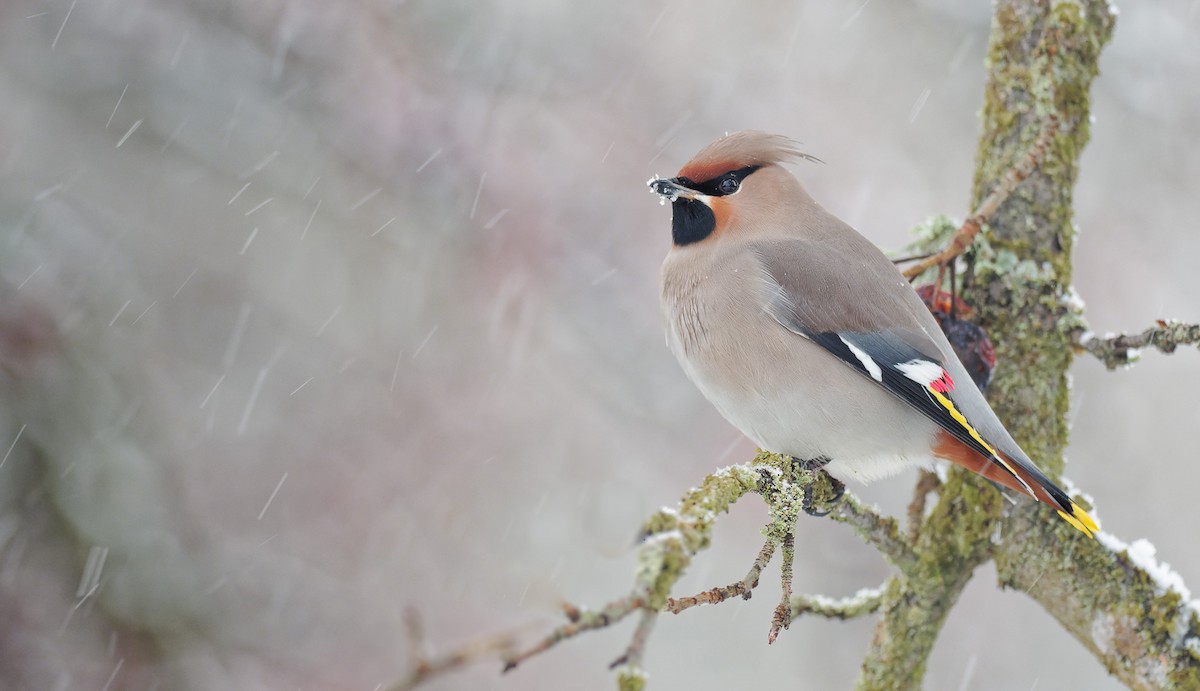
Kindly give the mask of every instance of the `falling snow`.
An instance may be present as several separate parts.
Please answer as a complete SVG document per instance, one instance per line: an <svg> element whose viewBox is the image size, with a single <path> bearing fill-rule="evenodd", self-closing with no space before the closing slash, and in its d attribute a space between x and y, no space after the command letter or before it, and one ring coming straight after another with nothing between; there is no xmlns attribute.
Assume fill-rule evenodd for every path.
<svg viewBox="0 0 1200 691"><path fill-rule="evenodd" d="M390 688L405 660L404 606L420 604L437 651L513 622L549 620L562 597L593 606L627 592L638 525L716 466L744 462L754 446L705 403L662 348L657 269L671 242L669 216L635 188L675 174L687 156L722 132L759 128L794 136L831 163L795 171L816 198L887 248L903 246L914 218L968 212L989 19L988 3L797 3L784 8L725 3L697 12L681 3L611 6L517 0L334 3L305 0L214 11L202 0L121 3L51 0L0 4L0 392L0 586L6 639L45 654L0 663L0 688L139 688L156 683L205 688ZM1074 198L1080 243L1067 305L1107 328L1136 331L1166 313L1193 322L1200 295L1187 258L1200 254L1200 235L1178 232L1200 213L1189 149L1200 114L1192 32L1200 3L1127 3L1099 80L1091 139ZM1194 468L1177 460L1194 415L1197 360L1182 350L1149 373L1077 373L1072 469L1113 518L1134 516L1176 568L1159 561L1154 543L1099 537L1186 600L1200 559L1171 540L1174 525L1193 525ZM1062 669L1060 659L1077 644L1029 626L1001 595L981 587L950 625L1032 633L989 643L994 659L1022 659L1020 678L994 675L973 634L942 637L937 654L958 666L928 671L930 688L1114 688L1102 667ZM838 627L807 620L783 635L809 637L789 655L741 644L763 632L748 614L761 605L759 593L741 609L712 608L716 628L687 616L671 620L746 660L738 684L769 689L801 663L815 688L851 687L859 664ZM839 526L802 516L797 535L796 586L813 593L829 581L857 589L880 563ZM762 503L750 495L718 518L713 549L696 557L693 586L704 589L742 576L761 542ZM605 680L559 660L503 676L486 663L445 681L445 688L597 687ZM713 684L711 669L671 663L695 652L660 626L646 664L681 688ZM872 486L868 498L902 513L912 486L900 478Z"/></svg>

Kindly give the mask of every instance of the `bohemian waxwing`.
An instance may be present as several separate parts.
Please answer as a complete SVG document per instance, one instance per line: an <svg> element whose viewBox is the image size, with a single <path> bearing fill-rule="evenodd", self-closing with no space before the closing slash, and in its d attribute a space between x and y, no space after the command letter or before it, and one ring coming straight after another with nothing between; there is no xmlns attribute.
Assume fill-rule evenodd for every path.
<svg viewBox="0 0 1200 691"><path fill-rule="evenodd" d="M723 416L764 449L822 466L835 478L875 479L934 458L949 460L1002 485L1052 505L1073 526L1091 536L1097 523L1039 470L1008 433L973 382L921 299L879 248L815 202L781 162L810 158L786 137L747 131L727 135L704 148L672 178L649 181L652 190L671 202L673 245L662 266L662 304L669 346L692 381Z"/></svg>

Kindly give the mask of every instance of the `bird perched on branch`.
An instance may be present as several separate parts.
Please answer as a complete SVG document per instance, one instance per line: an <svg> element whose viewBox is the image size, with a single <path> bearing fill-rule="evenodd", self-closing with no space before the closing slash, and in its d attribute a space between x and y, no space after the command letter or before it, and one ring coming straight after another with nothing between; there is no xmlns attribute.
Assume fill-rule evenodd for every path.
<svg viewBox="0 0 1200 691"><path fill-rule="evenodd" d="M782 163L813 159L785 137L746 130L726 136L704 148L672 178L650 180L649 187L672 204L672 246L662 266L662 304L669 345L687 374L722 415L764 449L794 457L837 478L876 479L934 458L945 459L1055 508L1066 521L1089 536L1099 528L1090 516L1037 468L1008 433L969 376L921 299L884 254L862 235L817 204Z"/></svg>

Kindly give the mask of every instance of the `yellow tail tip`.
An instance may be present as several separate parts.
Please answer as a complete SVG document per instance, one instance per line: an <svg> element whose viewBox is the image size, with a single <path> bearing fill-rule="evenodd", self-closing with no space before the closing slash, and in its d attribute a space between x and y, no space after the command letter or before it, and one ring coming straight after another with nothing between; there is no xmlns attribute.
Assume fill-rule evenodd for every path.
<svg viewBox="0 0 1200 691"><path fill-rule="evenodd" d="M1068 514L1060 510L1059 515L1071 525L1089 537L1094 537L1094 533L1098 532L1099 528L1095 521L1082 509L1072 501L1071 505L1072 513Z"/></svg>

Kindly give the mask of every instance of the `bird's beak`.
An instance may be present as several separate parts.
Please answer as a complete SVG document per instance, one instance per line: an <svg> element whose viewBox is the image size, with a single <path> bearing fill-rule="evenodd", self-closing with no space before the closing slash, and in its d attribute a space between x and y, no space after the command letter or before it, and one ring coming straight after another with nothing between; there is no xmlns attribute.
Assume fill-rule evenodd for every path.
<svg viewBox="0 0 1200 691"><path fill-rule="evenodd" d="M692 199L696 199L704 195L698 191L688 188L679 182L679 178L667 179L656 178L649 180L647 184L651 188L652 192L659 195L665 199L674 202L679 198Z"/></svg>

